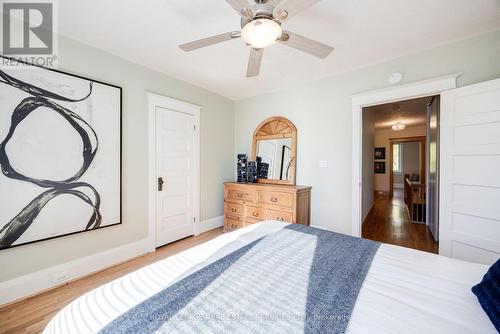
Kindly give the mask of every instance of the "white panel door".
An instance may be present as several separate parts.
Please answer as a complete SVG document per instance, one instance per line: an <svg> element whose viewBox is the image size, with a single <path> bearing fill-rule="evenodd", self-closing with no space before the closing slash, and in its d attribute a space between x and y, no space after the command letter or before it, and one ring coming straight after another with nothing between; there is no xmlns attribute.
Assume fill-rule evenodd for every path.
<svg viewBox="0 0 500 334"><path fill-rule="evenodd" d="M440 155L440 254L469 261L487 264L491 264L500 257L500 79L447 91L442 94L442 104L440 124L440 138L441 142Z"/></svg>
<svg viewBox="0 0 500 334"><path fill-rule="evenodd" d="M156 199L156 247L158 247L194 234L194 217L195 171L195 132L197 128L196 118L192 115L174 111L156 106L156 173L158 184Z"/></svg>

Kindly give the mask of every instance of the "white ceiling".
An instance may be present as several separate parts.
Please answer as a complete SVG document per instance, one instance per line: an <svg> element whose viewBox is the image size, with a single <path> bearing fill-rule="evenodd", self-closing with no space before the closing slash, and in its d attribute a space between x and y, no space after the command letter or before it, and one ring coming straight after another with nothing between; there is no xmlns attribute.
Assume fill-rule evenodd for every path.
<svg viewBox="0 0 500 334"><path fill-rule="evenodd" d="M239 29L239 15L223 0L59 0L59 29L62 34L130 60L236 100L278 90L288 86L303 83L372 64L451 41L500 28L500 0L324 0L284 23L284 28L336 47L335 51L325 60L320 60L282 45L275 45L265 49L260 78L245 78L249 51L241 39L230 41L186 54L178 48L179 44L212 35Z"/></svg>
<svg viewBox="0 0 500 334"><path fill-rule="evenodd" d="M363 112L371 112L374 116L374 123L375 129L382 129L391 128L394 123L401 122L407 126L418 126L426 124L426 112L428 103L431 101L432 97L426 97L422 98L407 100L395 103L384 104L366 108L363 109Z"/></svg>

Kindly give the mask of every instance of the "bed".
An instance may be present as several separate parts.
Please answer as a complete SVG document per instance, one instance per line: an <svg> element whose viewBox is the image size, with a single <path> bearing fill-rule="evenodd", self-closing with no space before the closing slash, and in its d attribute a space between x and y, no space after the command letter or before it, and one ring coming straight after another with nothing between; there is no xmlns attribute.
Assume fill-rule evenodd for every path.
<svg viewBox="0 0 500 334"><path fill-rule="evenodd" d="M381 244L375 252L359 290L345 328L345 333L493 333L497 332L482 309L475 295L471 293L471 287L479 282L488 269L485 265L470 263L393 245ZM95 333L109 329L110 323L169 287L173 286L238 251L287 228L289 224L273 221L267 221L224 234L208 242L140 269L83 295L61 310L50 322L44 330L45 334L68 333ZM304 332L299 319L274 319L266 324L275 332ZM260 328L238 328L238 332L256 332ZM239 307L238 303L231 304L227 304L226 310ZM300 298L301 292L299 288L292 298ZM239 282L230 285L237 290ZM206 319L196 320L206 323L211 321ZM298 278L302 268L297 267ZM179 332L176 330L167 330L163 332ZM279 273L269 272L270 277ZM267 294L272 298L273 290Z"/></svg>

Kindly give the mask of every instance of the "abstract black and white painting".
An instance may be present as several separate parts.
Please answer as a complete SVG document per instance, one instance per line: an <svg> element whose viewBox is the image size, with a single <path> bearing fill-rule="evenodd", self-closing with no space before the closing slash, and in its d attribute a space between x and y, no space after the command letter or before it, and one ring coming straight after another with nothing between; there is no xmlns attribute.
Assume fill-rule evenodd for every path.
<svg viewBox="0 0 500 334"><path fill-rule="evenodd" d="M116 86L57 71L28 65L18 68L0 68L0 250L20 245L80 232L93 230L121 223L121 88Z"/></svg>

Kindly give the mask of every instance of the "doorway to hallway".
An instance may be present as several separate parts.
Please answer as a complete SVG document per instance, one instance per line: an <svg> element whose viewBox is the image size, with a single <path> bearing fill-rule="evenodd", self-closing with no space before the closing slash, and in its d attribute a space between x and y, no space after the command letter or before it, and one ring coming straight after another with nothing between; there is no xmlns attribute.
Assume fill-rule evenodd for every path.
<svg viewBox="0 0 500 334"><path fill-rule="evenodd" d="M429 131L430 124L428 115L432 105L439 101L439 97L426 97L363 108L362 116L363 126L363 188L363 212L362 237L383 242L435 253L439 252L437 234L433 235L427 223L429 207L438 203L427 203L428 176L432 160L435 164L437 156L430 156ZM436 139L433 143L434 151L439 143ZM436 206L432 212L437 212Z"/></svg>

